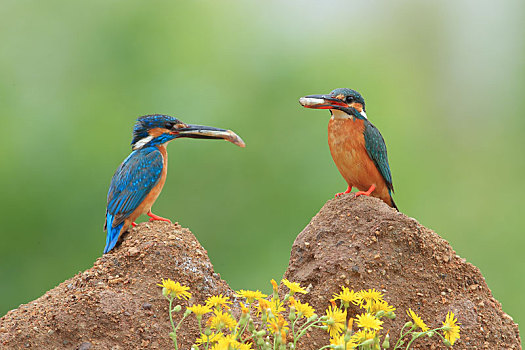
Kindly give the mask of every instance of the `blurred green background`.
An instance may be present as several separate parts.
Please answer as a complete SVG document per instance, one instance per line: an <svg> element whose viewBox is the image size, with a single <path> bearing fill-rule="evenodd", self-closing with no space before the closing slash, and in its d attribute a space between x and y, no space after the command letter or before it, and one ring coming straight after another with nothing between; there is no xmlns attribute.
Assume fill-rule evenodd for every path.
<svg viewBox="0 0 525 350"><path fill-rule="evenodd" d="M105 247L103 227L107 187L117 166L130 152L131 129L137 116L154 113L172 114L187 122L230 128L242 135L248 146L243 150L224 141L178 140L169 145L170 163L167 183L153 211L191 228L210 255L216 269L233 287L268 290L269 278L281 278L295 237L327 200L347 186L331 160L327 144L328 111L308 111L298 105L300 95L328 92L337 87L355 88L366 97L368 118L381 130L387 143L396 192L394 198L402 211L445 237L459 254L480 268L497 299L517 322L525 321L524 195L524 183L525 3L519 0L498 2L454 1L429 2L411 1L169 1L46 1L2 0L0 7L0 182L2 222L0 226L0 315L35 298L77 272L89 268Z"/></svg>

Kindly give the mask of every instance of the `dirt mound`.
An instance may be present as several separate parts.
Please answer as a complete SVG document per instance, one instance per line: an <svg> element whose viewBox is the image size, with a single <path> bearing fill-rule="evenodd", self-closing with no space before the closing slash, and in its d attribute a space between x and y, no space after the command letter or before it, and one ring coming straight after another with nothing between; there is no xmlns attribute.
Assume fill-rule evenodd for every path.
<svg viewBox="0 0 525 350"><path fill-rule="evenodd" d="M392 209L378 199L370 198L354 200L352 195L347 195L329 201L298 236L293 244L289 266L284 278L310 286L309 294L302 298L320 311L326 309L333 294L340 291L341 285L356 290L374 288L385 294L384 298L397 308L397 317L394 321L385 320L385 326L393 330L391 334L395 340L403 324L409 320L405 313L410 307L429 324L439 327L448 311L454 312L461 324L461 338L455 344L455 349L521 349L518 327L509 316L502 311L500 303L494 299L479 269L458 256L448 243L434 232L422 226L415 220ZM310 344L303 344L302 349L317 349L328 341L326 332L313 332ZM435 337L418 343L421 349L440 349L446 347Z"/></svg>
<svg viewBox="0 0 525 350"><path fill-rule="evenodd" d="M456 255L449 244L432 231L421 226L415 220L393 210L376 198L360 198L356 200L350 194L328 202L299 235L292 248L290 265L284 277L309 287L310 293L300 298L315 307L319 313L326 308L333 294L339 292L341 284L356 290L375 288L385 293L385 299L398 308L396 321L385 320L385 324L394 336L406 321L404 311L410 307L431 324L439 325L447 311L454 311L461 323L461 339L454 345L455 349L521 349L517 326L492 296L479 270ZM222 293L233 298L233 292L213 269L206 252L189 230L162 222L141 224L130 231L120 247L98 259L93 267L64 282L38 299L9 312L0 319L0 349L172 349L166 299L162 297L157 283L163 278L170 278L190 287L193 294L192 303L202 303L209 295ZM180 349L188 349L197 334L196 323L191 323L179 332ZM329 339L325 332L313 331L299 349L317 349ZM436 338L419 344L421 349L444 348Z"/></svg>
<svg viewBox="0 0 525 350"><path fill-rule="evenodd" d="M166 300L161 294L161 288L155 285L163 278L169 278L191 287L195 303L201 303L210 295L219 293L230 296L232 292L228 286L214 271L206 252L189 230L163 222L141 223L127 235L122 244L113 251L97 259L93 267L62 283L38 299L6 314L0 321L0 348L15 349L128 349L169 349L174 347L167 333L171 331ZM188 349L198 333L196 323L190 325L179 337L179 344L182 349Z"/></svg>

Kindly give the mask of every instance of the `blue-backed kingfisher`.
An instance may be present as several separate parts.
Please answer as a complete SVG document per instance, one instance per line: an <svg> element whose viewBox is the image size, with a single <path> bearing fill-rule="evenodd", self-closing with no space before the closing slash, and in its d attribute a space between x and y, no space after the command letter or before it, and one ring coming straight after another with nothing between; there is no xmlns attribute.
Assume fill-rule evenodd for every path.
<svg viewBox="0 0 525 350"><path fill-rule="evenodd" d="M120 165L112 178L107 198L106 221L103 230L107 230L106 245L104 249L104 253L111 251L116 245L121 234L129 228L140 215L147 214L152 220L171 221L151 213L151 208L159 195L166 181L167 169L167 143L177 138L224 139L241 147L245 147L243 140L232 131L206 126L186 124L176 118L165 115L149 115L138 118L133 130L132 152Z"/></svg>
<svg viewBox="0 0 525 350"><path fill-rule="evenodd" d="M341 193L337 193L335 197L352 192L352 187L356 187L359 191L355 193L355 197L362 195L378 197L390 206L397 209L392 197L393 188L391 172L388 161L386 145L380 132L367 118L364 99L357 91L345 88L339 88L326 95L311 95L300 98L299 103L306 108L321 109L330 109L331 116L328 126L328 142L332 157L339 171L348 184L347 190Z"/></svg>

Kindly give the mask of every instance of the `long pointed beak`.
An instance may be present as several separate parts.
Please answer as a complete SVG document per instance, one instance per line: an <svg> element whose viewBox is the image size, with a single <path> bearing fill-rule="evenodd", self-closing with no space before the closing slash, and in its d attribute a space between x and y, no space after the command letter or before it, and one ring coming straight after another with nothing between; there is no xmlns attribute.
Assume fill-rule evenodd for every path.
<svg viewBox="0 0 525 350"><path fill-rule="evenodd" d="M299 101L302 106L306 108L321 109L330 109L338 107L347 107L348 105L343 101L339 99L332 97L329 95L309 95L300 98Z"/></svg>
<svg viewBox="0 0 525 350"><path fill-rule="evenodd" d="M200 139L223 139L233 143L240 147L244 148L245 144L243 140L235 133L232 131L213 127L198 125L187 124L185 128L180 128L173 131L175 133L179 134L179 137L197 138Z"/></svg>

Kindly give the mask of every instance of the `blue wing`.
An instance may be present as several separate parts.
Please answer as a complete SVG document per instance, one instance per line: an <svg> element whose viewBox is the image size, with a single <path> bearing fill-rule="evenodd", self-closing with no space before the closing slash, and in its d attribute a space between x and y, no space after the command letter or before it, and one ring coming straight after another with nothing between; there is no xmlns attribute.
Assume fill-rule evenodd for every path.
<svg viewBox="0 0 525 350"><path fill-rule="evenodd" d="M113 177L108 191L105 228L108 231L104 253L110 251L117 243L124 222L142 202L159 180L163 169L163 156L155 146L142 149L133 151L118 168Z"/></svg>
<svg viewBox="0 0 525 350"><path fill-rule="evenodd" d="M381 134L377 128L366 119L364 133L365 145L367 152L381 174L385 181L389 190L393 190L392 178L388 161L387 152L386 146L383 138Z"/></svg>

